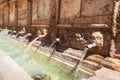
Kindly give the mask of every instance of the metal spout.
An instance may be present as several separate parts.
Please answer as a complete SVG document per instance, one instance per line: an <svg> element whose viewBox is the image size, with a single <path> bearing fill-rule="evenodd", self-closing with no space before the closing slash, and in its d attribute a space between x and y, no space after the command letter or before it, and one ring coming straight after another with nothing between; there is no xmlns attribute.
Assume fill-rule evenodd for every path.
<svg viewBox="0 0 120 80"><path fill-rule="evenodd" d="M55 38L55 41L58 42L60 41L60 38Z"/></svg>
<svg viewBox="0 0 120 80"><path fill-rule="evenodd" d="M46 36L47 35L40 35L37 37L42 38Z"/></svg>
<svg viewBox="0 0 120 80"><path fill-rule="evenodd" d="M94 43L88 45L84 48L83 53L83 54L80 59L71 71L73 73L78 71L81 66L86 55L88 50L94 47L98 46L97 43L94 42Z"/></svg>
<svg viewBox="0 0 120 80"><path fill-rule="evenodd" d="M50 46L48 50L49 53L51 47L55 44L60 41L60 38L55 38L55 39L51 45ZM50 57L49 55L48 62L54 54L54 53L56 49L52 49L54 50L52 51Z"/></svg>
<svg viewBox="0 0 120 80"><path fill-rule="evenodd" d="M97 43L93 43L86 46L89 50L90 49L94 47L98 46Z"/></svg>
<svg viewBox="0 0 120 80"><path fill-rule="evenodd" d="M32 34L31 33L27 33L24 37L25 38L27 38L31 36Z"/></svg>

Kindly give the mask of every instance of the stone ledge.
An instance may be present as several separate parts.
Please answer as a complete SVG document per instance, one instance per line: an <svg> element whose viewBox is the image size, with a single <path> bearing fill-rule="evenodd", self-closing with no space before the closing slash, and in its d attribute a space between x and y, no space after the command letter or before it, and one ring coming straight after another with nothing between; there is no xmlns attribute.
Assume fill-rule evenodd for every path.
<svg viewBox="0 0 120 80"><path fill-rule="evenodd" d="M33 80L20 66L16 63L7 55L2 51L0 49L0 80Z"/></svg>

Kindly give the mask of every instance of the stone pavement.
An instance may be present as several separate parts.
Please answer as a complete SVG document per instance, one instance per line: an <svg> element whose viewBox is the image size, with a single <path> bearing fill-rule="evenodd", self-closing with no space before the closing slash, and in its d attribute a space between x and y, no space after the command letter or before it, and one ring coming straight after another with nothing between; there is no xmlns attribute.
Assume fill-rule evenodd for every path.
<svg viewBox="0 0 120 80"><path fill-rule="evenodd" d="M20 66L16 63L5 53L1 50L0 51L0 80L33 80Z"/></svg>
<svg viewBox="0 0 120 80"><path fill-rule="evenodd" d="M120 72L108 69L109 68L104 68L103 66L103 68L95 72L96 74L96 76L91 77L88 79L86 80L120 80Z"/></svg>

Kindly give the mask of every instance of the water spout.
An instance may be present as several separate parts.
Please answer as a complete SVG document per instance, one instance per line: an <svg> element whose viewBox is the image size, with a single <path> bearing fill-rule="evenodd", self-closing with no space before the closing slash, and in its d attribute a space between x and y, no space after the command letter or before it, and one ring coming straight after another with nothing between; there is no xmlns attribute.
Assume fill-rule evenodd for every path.
<svg viewBox="0 0 120 80"><path fill-rule="evenodd" d="M50 45L48 49L48 54L52 46L56 43L60 41L60 38L55 38L55 39L51 45ZM53 55L55 51L55 50L54 48L51 54L48 59L48 62L50 60Z"/></svg>
<svg viewBox="0 0 120 80"><path fill-rule="evenodd" d="M86 48L90 49L97 46L97 43L94 43L87 45Z"/></svg>
<svg viewBox="0 0 120 80"><path fill-rule="evenodd" d="M16 37L17 31L12 31L11 35L13 36L11 37Z"/></svg>
<svg viewBox="0 0 120 80"><path fill-rule="evenodd" d="M31 33L27 33L24 37L23 35L23 38L26 39L32 35Z"/></svg>
<svg viewBox="0 0 120 80"><path fill-rule="evenodd" d="M48 50L48 52L49 52L51 48L55 43L60 41L60 38L55 38L55 39L51 45L50 46Z"/></svg>
<svg viewBox="0 0 120 80"><path fill-rule="evenodd" d="M93 43L88 45L84 48L83 53L83 54L80 59L71 71L73 73L78 71L81 66L86 55L88 50L92 48L97 46L97 43Z"/></svg>
<svg viewBox="0 0 120 80"><path fill-rule="evenodd" d="M28 43L32 34L30 33L28 33L22 37L19 38L21 42L27 42Z"/></svg>
<svg viewBox="0 0 120 80"><path fill-rule="evenodd" d="M24 26L21 31L20 31L16 34L16 38L19 38L20 36L24 36L26 32L26 30Z"/></svg>
<svg viewBox="0 0 120 80"><path fill-rule="evenodd" d="M93 40L92 44L90 44L86 45L86 46L83 51L83 54L77 63L71 71L73 73L76 71L78 71L82 64L86 54L88 50L92 48L97 47L100 49L103 47L103 34L99 32L93 32L92 35L93 39L92 42Z"/></svg>
<svg viewBox="0 0 120 80"><path fill-rule="evenodd" d="M25 51L24 52L25 54L28 50L34 43L35 42L40 38L42 38L46 36L47 35L40 35L37 37L27 45Z"/></svg>

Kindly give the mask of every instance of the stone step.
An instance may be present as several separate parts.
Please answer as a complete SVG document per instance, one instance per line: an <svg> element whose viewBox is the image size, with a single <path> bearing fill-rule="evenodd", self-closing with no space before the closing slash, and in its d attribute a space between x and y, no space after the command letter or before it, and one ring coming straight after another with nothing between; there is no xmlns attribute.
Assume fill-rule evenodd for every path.
<svg viewBox="0 0 120 80"><path fill-rule="evenodd" d="M85 59L87 60L99 63L104 59L104 57L100 55L95 54L90 56L89 56Z"/></svg>
<svg viewBox="0 0 120 80"><path fill-rule="evenodd" d="M102 67L100 67L100 63L104 58L102 56L98 55L93 55L91 56L86 58L83 62L83 66L92 70L96 70L100 68ZM80 61L80 58L74 56L66 53L59 53L52 56L54 57L58 57L58 58L67 62L75 65L76 64L79 59ZM58 54L59 54L59 55L58 56Z"/></svg>
<svg viewBox="0 0 120 80"><path fill-rule="evenodd" d="M81 68L89 72L92 72L93 73L97 70L101 68L100 64L99 63L87 60L84 60ZM62 60L62 61L66 62L70 64L73 64L75 67L76 63L78 60L77 61L73 59L71 58L65 57L63 60L62 58L57 56L52 56L55 57Z"/></svg>
<svg viewBox="0 0 120 80"><path fill-rule="evenodd" d="M102 64L103 66L113 70L120 71L120 63L117 62L116 59L106 58L105 60L101 62L101 66Z"/></svg>
<svg viewBox="0 0 120 80"><path fill-rule="evenodd" d="M103 68L105 67L102 68L95 72L95 76L93 76L87 79L83 79L86 80L120 80L120 72L108 69L109 68Z"/></svg>
<svg viewBox="0 0 120 80"><path fill-rule="evenodd" d="M69 54L76 57L80 58L82 55L83 51L81 50L77 50L70 48L65 49L67 50L60 49L58 50L64 53Z"/></svg>
<svg viewBox="0 0 120 80"><path fill-rule="evenodd" d="M87 60L84 60L83 62L83 66L84 66L91 69L92 70L97 70L101 68L101 67L99 63Z"/></svg>
<svg viewBox="0 0 120 80"><path fill-rule="evenodd" d="M119 66L120 64L120 60L119 59L107 57L107 58L104 59L104 60L115 64Z"/></svg>

